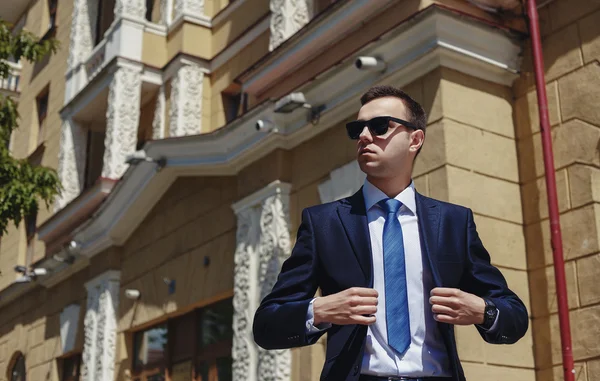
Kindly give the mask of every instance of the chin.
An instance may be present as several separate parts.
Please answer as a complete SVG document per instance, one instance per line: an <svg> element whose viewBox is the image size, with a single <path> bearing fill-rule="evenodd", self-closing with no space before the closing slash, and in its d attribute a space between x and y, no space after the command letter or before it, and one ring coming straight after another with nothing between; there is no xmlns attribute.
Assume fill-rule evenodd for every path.
<svg viewBox="0 0 600 381"><path fill-rule="evenodd" d="M376 177L380 173L382 169L379 163L371 161L369 161L359 160L358 163L361 170L361 171L370 176L372 176Z"/></svg>

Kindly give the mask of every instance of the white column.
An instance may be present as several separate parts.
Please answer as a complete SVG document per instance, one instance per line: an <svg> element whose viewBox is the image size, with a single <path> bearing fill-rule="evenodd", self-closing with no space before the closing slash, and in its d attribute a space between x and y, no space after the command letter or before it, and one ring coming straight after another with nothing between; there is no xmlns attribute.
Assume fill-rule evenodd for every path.
<svg viewBox="0 0 600 381"><path fill-rule="evenodd" d="M353 161L330 172L330 178L322 182L318 187L320 198L322 203L330 202L353 195L364 183L366 176L364 172L362 172L356 160Z"/></svg>
<svg viewBox="0 0 600 381"><path fill-rule="evenodd" d="M183 65L177 72L171 83L170 124L170 136L173 137L199 134L201 132L202 114L202 92L204 73L200 67L193 65Z"/></svg>
<svg viewBox="0 0 600 381"><path fill-rule="evenodd" d="M98 6L98 0L74 0L70 38L68 64L68 69L74 69L81 63L85 62L92 50L94 46Z"/></svg>
<svg viewBox="0 0 600 381"><path fill-rule="evenodd" d="M62 124L59 152L59 158L57 174L63 187L63 192L57 198L55 204L55 211L60 210L80 194L84 185L86 156L87 140L87 131L68 117Z"/></svg>
<svg viewBox="0 0 600 381"><path fill-rule="evenodd" d="M270 26L271 33L269 47L270 51L273 50L307 24L309 20L309 0L270 0L271 17Z"/></svg>
<svg viewBox="0 0 600 381"><path fill-rule="evenodd" d="M144 20L146 11L146 5L144 0L116 0L114 9L115 19L121 17L127 17Z"/></svg>
<svg viewBox="0 0 600 381"><path fill-rule="evenodd" d="M61 311L60 318L61 354L66 354L75 349L75 341L79 326L80 308L80 304L70 304Z"/></svg>
<svg viewBox="0 0 600 381"><path fill-rule="evenodd" d="M164 25L169 25L171 22L173 18L172 19L173 7L173 0L161 0L160 7L161 5L161 23Z"/></svg>
<svg viewBox="0 0 600 381"><path fill-rule="evenodd" d="M154 113L152 125L153 132L152 136L154 140L161 139L165 138L164 128L165 130L165 109L166 105L165 88L164 84L160 86L160 88L157 97Z"/></svg>
<svg viewBox="0 0 600 381"><path fill-rule="evenodd" d="M174 12L173 19L175 20L179 17L185 16L196 17L204 17L204 0L174 0Z"/></svg>
<svg viewBox="0 0 600 381"><path fill-rule="evenodd" d="M113 76L110 86L108 100L105 146L102 174L104 178L119 179L123 174L127 167L125 162L126 156L133 153L136 149L140 110L141 75L139 68L119 67Z"/></svg>
<svg viewBox="0 0 600 381"><path fill-rule="evenodd" d="M283 262L290 254L290 234L289 201L290 185L276 180L266 187L236 203L232 206L238 218L237 226L234 277L234 292L233 303L234 307L233 328L234 335L232 352L233 362L233 379L250 381L269 380L285 381L290 379L291 356L289 350L267 351L261 349L254 342L252 334L253 316L261 300L273 287Z"/></svg>
<svg viewBox="0 0 600 381"><path fill-rule="evenodd" d="M101 381L114 380L114 367L116 351L116 341L117 315L119 299L120 272L115 270L109 270L85 284L87 292L87 308L84 321L84 346L82 358L81 377L82 381Z"/></svg>

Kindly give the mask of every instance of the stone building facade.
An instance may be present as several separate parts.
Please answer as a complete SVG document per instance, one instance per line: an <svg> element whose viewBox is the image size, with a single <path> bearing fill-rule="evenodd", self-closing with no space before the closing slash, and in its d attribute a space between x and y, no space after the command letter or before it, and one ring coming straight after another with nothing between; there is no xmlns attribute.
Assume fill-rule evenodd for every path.
<svg viewBox="0 0 600 381"><path fill-rule="evenodd" d="M510 285L526 303L531 315L530 329L522 340L510 347L485 344L472 326L456 328L460 356L468 379L562 380L561 353L536 98L526 24L517 10L494 13L463 0L72 0L19 0L0 11L0 16L41 36L55 36L62 44L58 53L40 64L14 63L19 82L2 83L3 92L20 98L21 127L10 140L13 155L56 168L64 187L62 195L29 226L13 227L0 239L0 380L171 380L257 380L305 381L317 379L324 361L324 340L308 348L268 352L254 345L251 333L252 314L273 283L283 260L289 255L303 208L352 194L365 180L354 161L354 144L345 137L344 122L355 118L361 93L376 83L400 86L424 106L428 114L427 139L413 172L416 189L424 195L471 207L483 242ZM593 282L600 274L600 110L600 3L596 0L555 0L543 3L540 12L565 255L577 380L600 380L600 292ZM353 62L359 56L375 56L385 62L385 71L358 70ZM12 271L15 264L49 271L28 283ZM301 93L306 102L281 104L292 93Z"/></svg>

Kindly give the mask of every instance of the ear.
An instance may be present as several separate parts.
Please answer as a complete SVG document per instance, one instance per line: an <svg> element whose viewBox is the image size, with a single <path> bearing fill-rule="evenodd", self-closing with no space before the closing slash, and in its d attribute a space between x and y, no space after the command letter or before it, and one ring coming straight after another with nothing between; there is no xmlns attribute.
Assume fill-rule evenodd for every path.
<svg viewBox="0 0 600 381"><path fill-rule="evenodd" d="M413 152L417 153L424 143L425 135L423 130L416 130L411 133L411 140L409 149L412 153Z"/></svg>

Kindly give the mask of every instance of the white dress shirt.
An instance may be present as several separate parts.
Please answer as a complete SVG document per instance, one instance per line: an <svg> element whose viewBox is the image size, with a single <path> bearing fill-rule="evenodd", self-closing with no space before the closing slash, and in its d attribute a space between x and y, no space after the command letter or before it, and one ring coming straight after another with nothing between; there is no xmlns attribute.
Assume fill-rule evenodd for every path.
<svg viewBox="0 0 600 381"><path fill-rule="evenodd" d="M416 206L415 191L413 183L394 198L403 203L397 215L402 229L405 254L407 290L410 320L411 342L405 354L400 354L388 345L387 335L383 251L382 237L386 214L384 210L376 204L380 201L389 198L366 179L363 189L372 251L373 269L373 287L379 293L376 317L376 322L368 327L364 356L362 361L361 374L384 376L425 377L446 377L452 375L448 354L429 303L430 290L435 287L432 274L427 261L422 254ZM308 309L306 326L308 334L319 332L330 327L330 324L322 324L317 327L313 325L314 317L312 301ZM496 327L496 321L490 330Z"/></svg>
<svg viewBox="0 0 600 381"><path fill-rule="evenodd" d="M362 374L412 377L447 376L451 375L447 351L433 315L429 301L429 294L434 285L432 274L422 255L416 205L414 185L412 184L394 198L403 204L398 213L398 218L402 228L405 254L407 290L410 320L411 340L410 346L402 356L388 345L387 336L383 249L382 239L386 213L382 208L376 205L380 201L389 197L366 180L363 188L373 257L373 286L379 293L376 322L368 327L365 350L361 370Z"/></svg>

